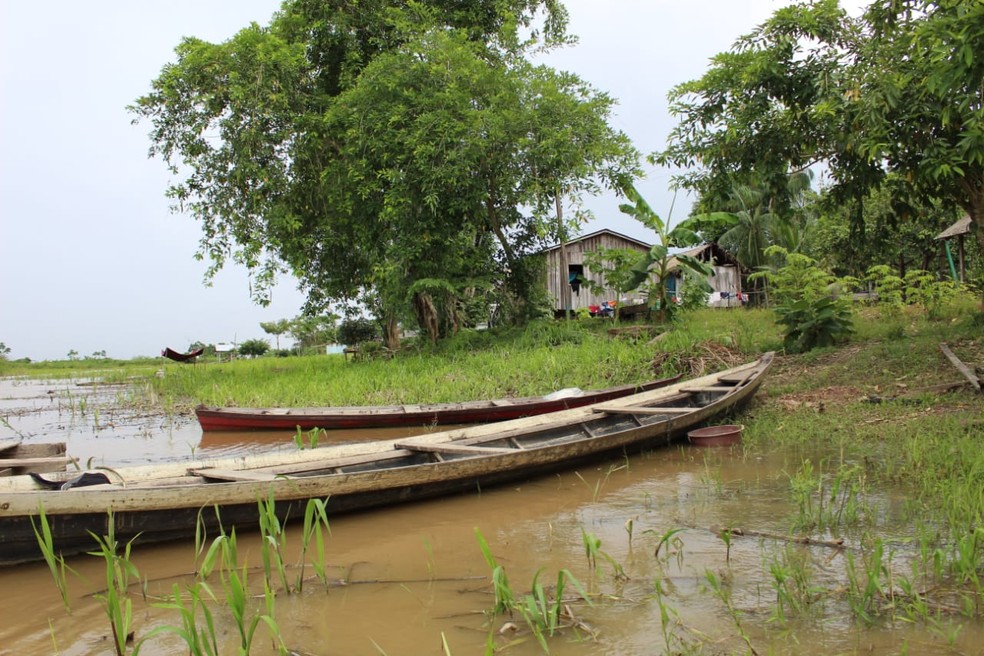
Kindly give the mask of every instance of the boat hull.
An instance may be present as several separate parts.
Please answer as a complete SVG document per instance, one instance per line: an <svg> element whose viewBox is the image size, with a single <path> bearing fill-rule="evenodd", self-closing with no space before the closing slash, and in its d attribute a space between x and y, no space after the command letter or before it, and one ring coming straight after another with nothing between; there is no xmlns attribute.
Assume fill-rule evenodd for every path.
<svg viewBox="0 0 984 656"><path fill-rule="evenodd" d="M538 397L440 404L309 408L243 408L198 406L196 415L203 431L236 431L336 429L373 428L467 424L504 421L581 407L667 386L677 381L680 375L640 384L624 386L558 398Z"/></svg>

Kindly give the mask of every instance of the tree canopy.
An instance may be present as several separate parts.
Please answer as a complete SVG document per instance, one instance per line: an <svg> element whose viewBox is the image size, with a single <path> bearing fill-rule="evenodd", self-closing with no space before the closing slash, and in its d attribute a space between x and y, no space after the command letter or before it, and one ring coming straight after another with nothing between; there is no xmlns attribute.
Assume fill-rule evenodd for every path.
<svg viewBox="0 0 984 656"><path fill-rule="evenodd" d="M909 218L919 204L935 199L967 211L977 226L978 239L984 244L984 139L984 56L984 5L977 0L877 0L858 18L852 18L833 0L822 0L782 8L754 31L738 40L731 51L716 56L704 77L680 85L671 92L672 109L680 118L666 150L655 155L655 161L689 168L678 180L704 197L725 198L734 181L754 174L777 190L789 173L820 162L832 176L831 199L852 202L855 228L864 226L862 206L871 189L882 184L889 173L896 173L892 199L894 218Z"/></svg>
<svg viewBox="0 0 984 656"><path fill-rule="evenodd" d="M607 125L614 100L572 75L529 63L531 51L567 42L565 8L554 0L482 0L465 4L453 0L324 2L287 0L268 26L250 25L220 45L188 37L177 47L177 62L165 66L149 92L131 107L137 118L151 122L151 155L164 157L178 179L167 191L178 209L190 212L203 225L199 256L210 260L211 276L231 257L253 272L257 300L263 301L277 272L291 272L308 295L308 311L319 312L329 303L371 298L391 331L398 321L414 315L433 337L456 321L459 298L475 290L503 286L517 317L527 311L522 302L533 280L523 255L550 238L549 208L559 195L593 190L637 172L637 155L625 136Z"/></svg>

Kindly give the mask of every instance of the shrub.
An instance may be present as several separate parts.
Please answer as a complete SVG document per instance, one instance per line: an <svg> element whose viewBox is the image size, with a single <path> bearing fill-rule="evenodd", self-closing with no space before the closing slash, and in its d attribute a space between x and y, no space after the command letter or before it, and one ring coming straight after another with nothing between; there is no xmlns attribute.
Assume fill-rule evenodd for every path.
<svg viewBox="0 0 984 656"><path fill-rule="evenodd" d="M804 352L820 347L832 345L853 333L850 301L840 295L851 290L856 286L856 280L849 278L839 279L820 268L814 259L795 253L790 253L779 247L771 247L765 252L784 255L787 264L777 270L753 275L764 277L773 285L774 295L778 302L776 309L779 323L785 327L783 338L785 348L791 352Z"/></svg>
<svg viewBox="0 0 984 656"><path fill-rule="evenodd" d="M708 297L713 290L705 277L696 275L694 272L686 271L683 275L683 284L678 296L681 309L686 310L692 310L701 309L707 306Z"/></svg>
<svg viewBox="0 0 984 656"><path fill-rule="evenodd" d="M259 339L249 339L251 340L246 340L240 344L238 350L241 355L250 356L262 356L270 349L270 345L266 341Z"/></svg>
<svg viewBox="0 0 984 656"><path fill-rule="evenodd" d="M784 346L788 352L800 353L821 347L830 346L853 333L851 312L847 302L829 297L825 297L812 300L801 299L786 303L776 308L779 323L786 327L784 334Z"/></svg>
<svg viewBox="0 0 984 656"><path fill-rule="evenodd" d="M350 346L367 342L377 339L380 335L379 329L375 321L367 318L345 319L339 326L337 338L340 343Z"/></svg>

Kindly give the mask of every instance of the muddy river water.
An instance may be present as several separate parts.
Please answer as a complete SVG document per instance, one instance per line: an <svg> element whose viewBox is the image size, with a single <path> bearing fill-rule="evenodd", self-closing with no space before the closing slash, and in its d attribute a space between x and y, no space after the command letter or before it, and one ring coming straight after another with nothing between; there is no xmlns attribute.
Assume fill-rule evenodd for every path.
<svg viewBox="0 0 984 656"><path fill-rule="evenodd" d="M980 628L944 618L931 627L903 622L865 626L853 619L842 594L852 538L845 549L787 541L790 514L789 473L797 468L803 453L749 454L738 447L706 449L680 445L495 489L332 519L325 550L329 568L326 583L307 571L303 591L276 595L275 618L286 646L295 654L342 655L484 654L491 639L499 654L544 654L522 617L493 617L491 573L475 532L482 534L517 597L529 593L535 580L552 589L561 570L569 570L582 589L568 583L563 627L546 641L551 654L624 655L676 653L887 654L983 653L984 641ZM27 441L67 441L69 453L86 462L109 466L198 455L295 448L290 434L203 434L192 418L170 420L119 409L127 387L79 385L77 381L0 381L0 437L19 437ZM105 589L105 565L94 556L69 559L68 613L44 563L0 570L0 654L114 654L109 625L97 595ZM134 547L132 560L147 583L132 588L133 626L138 640L156 627L181 625L177 611L158 607L174 586L190 584L196 561L192 543ZM809 609L782 620L775 584L778 564L800 563L818 589ZM216 604L213 609L220 654L237 654L238 633L226 607ZM239 535L239 557L247 562L253 583L261 586L262 572L257 536ZM140 654L181 654L189 651L174 634L164 633L143 644ZM264 624L260 623L251 654L276 654ZM887 490L872 492L872 501L888 514L898 500ZM289 563L299 562L299 528L288 528ZM906 526L888 527L886 537L904 549ZM748 528L748 535L722 539L719 526ZM373 439L397 433L332 435L333 440ZM586 540L598 547L593 560L587 556ZM255 609L263 607L258 587Z"/></svg>

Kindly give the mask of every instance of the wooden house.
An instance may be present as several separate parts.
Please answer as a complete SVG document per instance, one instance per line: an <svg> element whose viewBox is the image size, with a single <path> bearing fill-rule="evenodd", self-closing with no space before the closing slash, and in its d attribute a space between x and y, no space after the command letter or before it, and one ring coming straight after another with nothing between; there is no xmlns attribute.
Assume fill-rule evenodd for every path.
<svg viewBox="0 0 984 656"><path fill-rule="evenodd" d="M614 301L622 305L644 302L644 296L638 291L619 299L617 294L608 287L603 275L588 268L585 264L585 254L602 249L629 249L644 253L648 252L652 245L608 229L602 229L566 242L563 246L558 244L541 252L546 258L546 284L549 295L554 299L554 311L561 314L567 309L574 311L579 309L600 306L604 303ZM606 289L603 293L593 293L584 280L595 282Z"/></svg>
<svg viewBox="0 0 984 656"><path fill-rule="evenodd" d="M548 292L553 299L555 313L560 314L567 308L573 311L583 308L602 307L604 303L614 301L620 306L631 306L645 303L647 299L642 290L635 290L621 297L607 285L603 274L592 270L585 265L585 257L588 253L602 249L620 248L646 253L651 248L650 244L607 229L603 229L566 242L565 247L555 245L542 252L546 259L546 284ZM742 292L740 267L736 259L716 244L705 244L682 253L712 264L715 273L707 279L713 291L707 300L710 307L731 307L742 305ZM670 274L666 283L672 297L682 292L684 283L679 261L675 257L670 260ZM584 280L592 281L604 289L602 293L594 293Z"/></svg>

